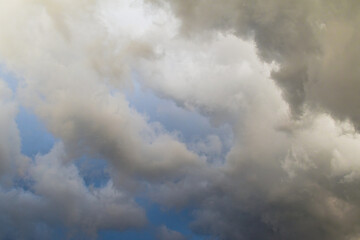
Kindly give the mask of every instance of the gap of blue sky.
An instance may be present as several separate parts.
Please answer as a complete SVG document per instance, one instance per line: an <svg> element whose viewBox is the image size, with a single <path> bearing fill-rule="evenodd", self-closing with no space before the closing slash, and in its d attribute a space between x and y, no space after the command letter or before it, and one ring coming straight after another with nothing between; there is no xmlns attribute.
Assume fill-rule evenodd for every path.
<svg viewBox="0 0 360 240"><path fill-rule="evenodd" d="M228 124L224 124L217 127L213 126L207 117L197 112L185 109L179 106L173 101L161 98L155 95L152 90L144 87L135 78L132 89L127 91L126 95L130 105L132 107L142 114L146 116L150 122L159 122L167 131L176 133L185 144L191 149L193 144L200 141L204 141L206 137L212 135L220 138L222 145L222 149L221 154L217 157L224 159L231 147L233 134L231 128ZM214 156L204 154L209 158Z"/></svg>

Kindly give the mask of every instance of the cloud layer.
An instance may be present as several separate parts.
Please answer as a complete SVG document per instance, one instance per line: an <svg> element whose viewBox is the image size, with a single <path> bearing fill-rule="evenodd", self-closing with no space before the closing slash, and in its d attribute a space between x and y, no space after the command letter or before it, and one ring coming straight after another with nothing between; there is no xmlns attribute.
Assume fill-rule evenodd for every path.
<svg viewBox="0 0 360 240"><path fill-rule="evenodd" d="M193 220L190 227L194 233L218 239L353 239L359 238L360 198L358 193L360 170L358 159L360 148L358 95L360 74L357 66L359 62L359 7L357 1L307 1L295 2L286 0L258 1L235 0L217 1L113 1L48 1L0 1L0 62L18 78L18 87L14 92L7 87L5 81L0 81L0 210L4 213L0 218L0 234L3 238L34 239L51 239L59 228L64 228L66 237L75 238L84 234L93 237L101 230L123 230L143 227L147 224L146 211L135 202L139 195L168 208L193 209ZM214 127L230 126L232 133L227 142L212 132L195 142L185 142L180 133L167 130L163 123L152 121L132 107L127 97L134 87L134 81L166 101L173 101L179 107L206 117ZM49 153L30 158L21 154L21 140L15 119L20 104L35 114L58 140ZM86 184L76 161L80 159L104 159L110 179L104 186L97 187ZM161 224L156 232L159 239L186 239L184 235ZM183 122L184 128L193 123ZM231 149L224 154L225 145ZM19 205L27 211L19 211Z"/></svg>

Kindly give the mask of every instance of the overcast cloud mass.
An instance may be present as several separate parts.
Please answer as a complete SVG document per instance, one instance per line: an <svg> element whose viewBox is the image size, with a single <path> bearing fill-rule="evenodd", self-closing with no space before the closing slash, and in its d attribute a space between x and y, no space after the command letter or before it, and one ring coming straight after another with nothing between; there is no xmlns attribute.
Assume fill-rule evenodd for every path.
<svg viewBox="0 0 360 240"><path fill-rule="evenodd" d="M357 240L360 236L360 0L171 0L0 0L0 199L0 239L130 239L123 234L133 230L135 235L146 229L149 234L138 239L178 240L189 239L248 240L255 239L296 239ZM18 123L22 108L31 113L54 139L54 143L46 154L37 149L35 155L25 154L24 147L35 148L37 137L25 142L23 130L37 136L42 134L30 124ZM171 219L182 219L188 212L183 228L171 229L171 221L152 217L148 203L172 213ZM118 235L101 235L107 231Z"/></svg>

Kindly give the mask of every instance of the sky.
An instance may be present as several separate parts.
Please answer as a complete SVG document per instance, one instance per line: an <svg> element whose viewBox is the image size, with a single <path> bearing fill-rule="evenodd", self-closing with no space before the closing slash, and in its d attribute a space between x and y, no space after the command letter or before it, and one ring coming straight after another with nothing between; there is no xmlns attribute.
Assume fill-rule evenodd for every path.
<svg viewBox="0 0 360 240"><path fill-rule="evenodd" d="M360 2L356 0L213 0L76 0L0 0L0 239L91 239L200 240L303 239L360 240L360 44Z"/></svg>

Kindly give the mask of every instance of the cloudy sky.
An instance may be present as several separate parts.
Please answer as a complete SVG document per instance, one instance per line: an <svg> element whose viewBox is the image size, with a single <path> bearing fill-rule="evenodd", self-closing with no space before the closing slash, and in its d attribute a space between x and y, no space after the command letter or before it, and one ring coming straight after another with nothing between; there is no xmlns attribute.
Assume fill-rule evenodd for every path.
<svg viewBox="0 0 360 240"><path fill-rule="evenodd" d="M67 239L244 240L260 239L269 240L356 240L360 237L360 1L352 0L106 0L0 0L0 239Z"/></svg>

